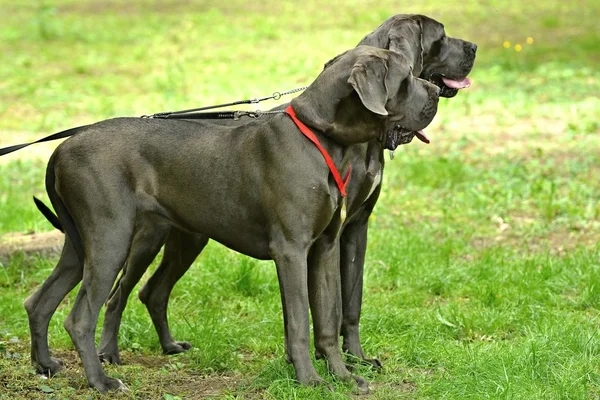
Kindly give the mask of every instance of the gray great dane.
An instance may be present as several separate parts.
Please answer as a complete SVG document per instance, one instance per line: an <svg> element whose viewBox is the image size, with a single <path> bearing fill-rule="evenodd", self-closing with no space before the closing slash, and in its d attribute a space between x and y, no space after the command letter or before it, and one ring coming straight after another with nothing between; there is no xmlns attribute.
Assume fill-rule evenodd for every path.
<svg viewBox="0 0 600 400"><path fill-rule="evenodd" d="M146 305L157 332L162 349L167 354L181 353L191 347L190 343L175 340L170 331L167 318L167 307L169 296L174 285L185 273L207 243L204 236L197 236L175 228L158 235L152 221L137 226L128 260L123 272L108 301L98 353L102 360L117 364L121 364L118 347L118 333L122 314L129 295L164 244L164 255L160 266L139 292L139 298ZM473 43L446 36L443 25L428 17L421 15L395 15L387 20L373 32L362 39L359 45L369 45L405 55L411 62L413 75L432 81L441 88L441 97L454 97L460 88L469 86L468 75L473 67L477 46ZM343 307L342 333L344 350L349 353L378 367L382 367L379 360L366 358L360 343L359 326L362 300L363 270L367 240L368 219L379 196L384 163L384 147L392 149L398 145L410 142L415 135L424 142L429 140L420 132L399 134L397 130L395 135L388 135L389 142L383 146L375 140L364 148L368 161L367 170L375 183L371 188L372 192L361 205L349 209L347 220L343 223L340 247ZM231 122L226 125L241 125L245 122ZM45 212L49 219L53 217Z"/></svg>
<svg viewBox="0 0 600 400"><path fill-rule="evenodd" d="M51 357L46 337L49 321L62 299L82 280L81 286L65 326L80 356L90 386L103 392L125 388L121 381L106 376L96 353L94 334L99 312L128 256L138 225L150 223L161 241L172 228L195 235L201 248L210 238L253 258L274 260L280 287L284 320L286 360L294 365L298 381L305 385L323 384L309 357L309 304L312 312L316 351L327 360L329 371L342 380L354 380L362 391L369 391L365 379L351 374L344 365L339 345L342 304L339 239L344 218L342 213L345 203L350 211L362 207L376 182L368 149L375 143L390 143L390 136L410 134L425 128L435 116L440 90L436 85L412 76L412 62L398 53L361 45L332 61L303 93L292 101L286 114L266 115L248 124L233 127L180 120L117 118L86 126L56 149L47 166L46 189L66 236L60 260L48 279L25 302L31 333L31 359L40 372L52 374L61 369L61 362ZM303 136L306 124L326 151L321 151ZM352 168L352 178L347 186L331 178ZM328 171L323 158L332 160Z"/></svg>
<svg viewBox="0 0 600 400"><path fill-rule="evenodd" d="M174 285L188 269L207 243L203 238L175 228L159 236L150 220L137 225L129 257L121 277L111 293L107 306L98 354L102 360L117 364L121 364L118 346L118 334L121 318L129 295L163 245L165 249L163 259L157 270L139 293L139 297L147 307L159 337L164 354L176 354L192 348L188 342L175 340L170 331L167 318L168 299ZM413 74L434 82L441 88L441 97L454 97L460 88L468 86L469 80L465 79L474 64L476 44L445 36L443 25L432 19L421 15L395 15L387 20L373 32L362 39L360 43L382 48L387 48L412 60ZM343 347L345 351L381 368L380 360L366 358L361 346L359 336L359 323L362 300L362 279L367 237L367 221L379 195L381 184L376 184L372 193L361 207L353 210L343 228L340 248L343 303L343 319L341 332L344 339ZM376 142L367 149L370 160L370 173L381 181L384 163L383 148ZM389 135L391 148L411 141L414 135ZM38 203L38 207L57 228L63 229L48 208ZM234 122L213 122L222 125L242 125L244 121ZM419 133L415 133L423 141L429 140Z"/></svg>

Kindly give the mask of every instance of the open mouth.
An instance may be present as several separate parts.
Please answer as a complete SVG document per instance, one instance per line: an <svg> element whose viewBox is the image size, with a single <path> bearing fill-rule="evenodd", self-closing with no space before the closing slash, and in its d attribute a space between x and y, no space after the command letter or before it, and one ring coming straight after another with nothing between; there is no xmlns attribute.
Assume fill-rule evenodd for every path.
<svg viewBox="0 0 600 400"><path fill-rule="evenodd" d="M426 135L423 130L413 131L396 124L388 134L383 147L389 150L395 150L398 146L410 143L414 137L416 137L423 142L429 144L430 142L429 138Z"/></svg>
<svg viewBox="0 0 600 400"><path fill-rule="evenodd" d="M399 125L395 125L395 129L402 140L401 144L405 144L410 142L416 136L420 140L425 143L429 144L430 142L429 138L425 134L424 130L414 131L409 130Z"/></svg>
<svg viewBox="0 0 600 400"><path fill-rule="evenodd" d="M398 146L410 143L414 137L427 144L431 142L423 130L413 131L395 123L388 133L384 144L383 142L384 148L392 151L396 149ZM436 85L441 89L440 96L448 98L453 97L457 94L459 90L470 87L471 83L471 79L467 77L454 79L446 77L443 73L433 72L428 81Z"/></svg>
<svg viewBox="0 0 600 400"><path fill-rule="evenodd" d="M427 144L431 142L423 130L413 131L398 124L395 124L388 134L383 147L393 152L398 146L410 143L414 137ZM441 90L440 97L450 98L455 96L459 90L470 87L471 83L471 79L467 77L455 79L448 78L444 74L435 72L430 75L429 82L430 82L438 86Z"/></svg>
<svg viewBox="0 0 600 400"><path fill-rule="evenodd" d="M454 79L448 78L442 74L436 72L431 74L429 81L434 84L438 86L441 90L440 97L444 97L449 98L453 97L457 94L459 89L468 88L471 84L471 79L466 77L461 79Z"/></svg>

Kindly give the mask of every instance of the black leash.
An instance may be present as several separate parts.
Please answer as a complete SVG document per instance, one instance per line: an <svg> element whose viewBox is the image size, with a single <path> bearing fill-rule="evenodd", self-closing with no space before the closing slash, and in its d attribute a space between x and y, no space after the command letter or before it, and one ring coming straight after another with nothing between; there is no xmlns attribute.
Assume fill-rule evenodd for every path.
<svg viewBox="0 0 600 400"><path fill-rule="evenodd" d="M237 120L244 116L252 118L258 118L262 115L267 114L283 113L286 110L268 111L263 111L259 110L253 111L232 111L210 112L201 112L201 111L243 104L254 104L271 99L279 100L282 96L298 92L307 88L306 86L281 93L277 91L270 96L239 101L223 104L170 112L163 112L150 115L145 115L140 118L173 119L232 119ZM73 128L57 133L48 136L33 142L0 148L0 157L33 144L65 138L74 135L82 128L87 127L91 125L85 125L79 127Z"/></svg>
<svg viewBox="0 0 600 400"><path fill-rule="evenodd" d="M85 125L78 127L69 129L46 137L33 142L5 147L0 149L0 156L2 156L12 152L16 151L33 144L49 141L65 138L73 135L82 128L89 126L90 125Z"/></svg>
<svg viewBox="0 0 600 400"><path fill-rule="evenodd" d="M175 112L161 113L150 115L145 115L140 118L147 119L199 119L203 120L208 119L229 119L238 120L242 117L258 118L265 114L285 113L285 110L266 111L258 110L253 111L232 111L210 112Z"/></svg>
<svg viewBox="0 0 600 400"><path fill-rule="evenodd" d="M263 114L273 113L271 112L258 111L252 112L225 111L223 112L205 113L199 112L201 111L243 104L257 104L263 101L273 99L278 100L283 96L304 90L308 87L306 86L287 91L282 93L276 92L270 96L239 101L228 103L185 110L169 112L163 112L150 115L145 115L141 118L175 119L238 119L242 116L248 116L254 118L256 118Z"/></svg>

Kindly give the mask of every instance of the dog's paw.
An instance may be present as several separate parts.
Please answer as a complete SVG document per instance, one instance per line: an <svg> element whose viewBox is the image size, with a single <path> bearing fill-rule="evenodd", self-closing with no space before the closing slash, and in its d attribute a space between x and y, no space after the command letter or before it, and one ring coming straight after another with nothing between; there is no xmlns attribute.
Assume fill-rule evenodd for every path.
<svg viewBox="0 0 600 400"><path fill-rule="evenodd" d="M317 376L309 378L307 381L300 381L300 383L306 386L317 387L322 387L332 392L336 391L335 390L332 384L331 384L325 380L318 376Z"/></svg>
<svg viewBox="0 0 600 400"><path fill-rule="evenodd" d="M372 366L373 368L377 370L381 370L383 367L383 366L380 360L376 358L373 358L371 359L366 358L362 360L362 363L368 365Z"/></svg>
<svg viewBox="0 0 600 400"><path fill-rule="evenodd" d="M111 353L106 352L102 353L99 353L98 356L99 360L104 363L108 363L116 365L122 365L122 362L120 358L120 354L118 352L116 353Z"/></svg>
<svg viewBox="0 0 600 400"><path fill-rule="evenodd" d="M176 343L180 346L186 351L191 349L192 347L192 346L189 342L183 341L176 341Z"/></svg>
<svg viewBox="0 0 600 400"><path fill-rule="evenodd" d="M187 351L192 348L192 346L189 342L181 341L175 341L173 342L168 344L164 346L163 347L163 353L169 355L181 353Z"/></svg>
<svg viewBox="0 0 600 400"><path fill-rule="evenodd" d="M382 370L383 366L380 360L376 358L369 358L365 357L362 351L358 352L360 356L355 355L347 350L346 353L347 356L346 361L348 370L353 371L355 368L355 364L359 364L372 367L375 370Z"/></svg>
<svg viewBox="0 0 600 400"><path fill-rule="evenodd" d="M366 395L370 393L370 391L369 386L367 382L363 377L356 375L352 375L352 377L356 383L355 394L358 395Z"/></svg>
<svg viewBox="0 0 600 400"><path fill-rule="evenodd" d="M50 358L50 361L46 363L35 362L33 363L35 367L38 374L43 375L48 377L52 377L64 368L64 364L62 360L55 358Z"/></svg>
<svg viewBox="0 0 600 400"><path fill-rule="evenodd" d="M90 382L90 386L96 389L102 393L106 394L111 391L128 392L128 388L123 384L121 380L107 377L103 377L99 382L91 383Z"/></svg>
<svg viewBox="0 0 600 400"><path fill-rule="evenodd" d="M334 392L334 387L328 382L322 378L314 371L307 371L303 374L301 371L297 371L297 379L300 384L305 386L316 387L322 387Z"/></svg>

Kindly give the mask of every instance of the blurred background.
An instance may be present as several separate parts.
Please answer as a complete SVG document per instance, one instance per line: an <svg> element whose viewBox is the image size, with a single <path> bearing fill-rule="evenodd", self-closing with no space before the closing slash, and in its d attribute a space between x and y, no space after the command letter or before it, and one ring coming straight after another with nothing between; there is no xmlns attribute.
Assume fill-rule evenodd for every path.
<svg viewBox="0 0 600 400"><path fill-rule="evenodd" d="M30 141L62 130L116 116L135 116L259 97L310 84L330 58L352 47L394 13L423 13L445 24L447 35L475 42L479 46L471 86L452 99L441 99L437 117L427 131L432 143L428 146L416 141L397 150L395 159L386 165L383 192L371 221L363 328L368 354L378 354L389 368L387 374L370 376L376 398L479 398L511 395L515 398L598 397L597 308L600 304L599 252L600 228L600 58L600 2L592 0L464 1L262 1L96 0L0 1L0 147ZM179 358L180 367L162 367L178 376L192 371L209 376L237 377L224 393L282 398L299 395L282 360L282 336L277 284L273 269L212 244L198 264L178 285L171 308L175 333L198 346L202 354ZM0 158L0 234L52 230L31 202L31 194L46 200L43 179L46 161L58 142L33 146ZM16 256L0 265L0 343L15 336L22 343L15 351L27 354L28 331L22 301L48 274L57 258ZM133 354L152 356L158 349L148 317L136 298L131 300L131 314L125 315L122 343ZM54 345L66 352L72 346L61 325L70 307L60 309L50 330ZM12 364L0 355L0 387L28 370L27 362ZM141 374L132 393L143 398L150 383ZM79 373L62 386L84 391ZM243 320L248 332L232 331L231 319ZM152 395L162 396L166 386L158 383ZM126 379L140 372L130 365ZM272 101L259 105L264 110L278 104ZM39 390L32 379L24 386ZM200 321L213 321L209 331ZM186 312L187 323L175 317ZM300 392L306 398L317 394ZM246 334L256 339L239 339Z"/></svg>

